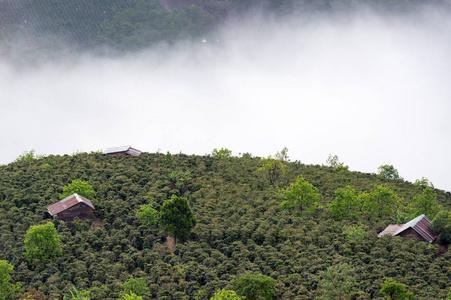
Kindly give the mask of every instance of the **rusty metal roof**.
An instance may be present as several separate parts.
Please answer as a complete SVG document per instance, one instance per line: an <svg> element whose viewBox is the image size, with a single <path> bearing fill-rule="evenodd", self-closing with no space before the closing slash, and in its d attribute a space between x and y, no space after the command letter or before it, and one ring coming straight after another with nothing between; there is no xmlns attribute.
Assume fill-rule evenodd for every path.
<svg viewBox="0 0 451 300"><path fill-rule="evenodd" d="M436 235L433 231L430 224L432 222L423 214L419 216L410 221L405 224L394 233L393 236L395 236L399 234L405 230L409 228L411 228L417 232L420 235L427 241L431 243L435 240L436 236Z"/></svg>
<svg viewBox="0 0 451 300"><path fill-rule="evenodd" d="M432 222L423 214L419 216L404 224L400 224L390 225L380 233L379 233L377 237L380 237L384 235L390 235L395 236L401 233L409 228L411 228L415 231L427 241L431 244L437 236L432 229L430 223Z"/></svg>
<svg viewBox="0 0 451 300"><path fill-rule="evenodd" d="M53 216L67 209L76 205L81 202L82 203L84 203L94 210L96 210L95 209L91 201L81 196L76 193L75 193L71 195L58 202L47 207L48 212Z"/></svg>
<svg viewBox="0 0 451 300"><path fill-rule="evenodd" d="M404 225L402 224L393 224L395 225L390 225L377 235L377 237L380 237L384 235L393 235L399 229Z"/></svg>
<svg viewBox="0 0 451 300"><path fill-rule="evenodd" d="M123 153L134 156L139 156L141 153L141 151L131 147L131 146L127 145L129 146L124 146L107 148L103 153L104 154Z"/></svg>

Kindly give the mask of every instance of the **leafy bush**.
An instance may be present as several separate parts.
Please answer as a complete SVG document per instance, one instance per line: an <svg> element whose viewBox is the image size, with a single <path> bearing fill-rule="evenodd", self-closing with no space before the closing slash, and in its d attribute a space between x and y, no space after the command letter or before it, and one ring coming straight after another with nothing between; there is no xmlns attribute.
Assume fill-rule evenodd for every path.
<svg viewBox="0 0 451 300"><path fill-rule="evenodd" d="M269 300L274 298L276 294L275 290L276 280L270 277L260 274L247 273L243 276L239 278L232 281L232 285L234 290L238 291L239 294L245 297L245 299L252 300L261 298Z"/></svg>
<svg viewBox="0 0 451 300"><path fill-rule="evenodd" d="M63 188L63 193L60 195L60 199L63 199L75 193L76 193L90 200L92 200L95 198L96 194L93 188L88 182L80 180L73 180L72 182L64 187Z"/></svg>
<svg viewBox="0 0 451 300"><path fill-rule="evenodd" d="M30 264L34 259L46 259L56 257L62 255L62 249L60 243L60 236L57 232L52 222L48 222L43 225L39 225L31 226L27 232L25 236L25 240L24 242L26 251L25 256Z"/></svg>

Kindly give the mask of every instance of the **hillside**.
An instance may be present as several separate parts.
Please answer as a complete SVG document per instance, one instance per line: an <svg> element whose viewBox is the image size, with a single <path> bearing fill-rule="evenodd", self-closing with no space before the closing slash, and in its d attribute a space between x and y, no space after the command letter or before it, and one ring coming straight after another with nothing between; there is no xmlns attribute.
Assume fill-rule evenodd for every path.
<svg viewBox="0 0 451 300"><path fill-rule="evenodd" d="M118 297L129 277L144 278L154 299L209 299L219 288L231 288L231 281L250 271L272 277L276 280L277 299L314 299L325 294L324 273L330 266L345 264L352 270L356 286L344 299L383 299L379 292L385 279L391 277L403 284L420 299L445 299L450 288L451 268L450 253L439 256L439 246L413 240L405 241L398 237L386 237L378 239L376 235L388 225L395 222L395 215L378 217L361 214L360 218L346 218L340 221L330 215L326 207L334 198L334 190L350 185L360 193L382 184L392 189L406 205L423 192L422 188L401 180L383 179L375 175L316 165L306 165L299 162L286 163L286 175L272 186L258 169L264 164L262 159L246 154L241 157L217 157L142 153L139 157L103 156L98 153L80 153L72 155L49 156L28 162L16 162L0 167L0 260L5 260L14 266L11 282L22 282L24 292L32 287L42 292L47 299L59 299L73 287L89 293L91 299L113 299ZM24 256L24 235L31 225L44 224L51 219L45 207L58 201L64 187L73 180L85 180L94 188L98 204L95 212L96 224L103 223L102 227L92 227L93 220L81 222L70 228L60 221L53 221L61 237L63 255L54 259L34 260L29 266ZM166 236L155 226L143 226L135 215L141 204L152 204L157 211L173 194L186 197L197 219L197 224L186 241L175 245L173 254L166 245ZM320 191L320 199L315 211L299 210L289 211L281 209L282 197L278 192L296 180L300 174ZM190 183L180 189L172 189L168 175L177 170L183 171L192 170ZM360 223L366 233L363 241L356 243L347 240L342 228ZM451 209L451 193L436 190L438 202L446 209Z"/></svg>

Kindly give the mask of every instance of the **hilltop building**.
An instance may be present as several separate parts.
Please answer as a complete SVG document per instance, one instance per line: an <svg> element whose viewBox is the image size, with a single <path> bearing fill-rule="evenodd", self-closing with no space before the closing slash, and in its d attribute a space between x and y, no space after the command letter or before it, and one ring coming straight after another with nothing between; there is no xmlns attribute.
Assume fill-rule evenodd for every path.
<svg viewBox="0 0 451 300"><path fill-rule="evenodd" d="M434 243L437 236L432 229L431 225L431 221L423 214L419 216L404 224L398 224L390 225L381 232L377 237L380 237L386 235L399 236L404 238L408 238L412 237L420 241L426 241L430 243Z"/></svg>
<svg viewBox="0 0 451 300"><path fill-rule="evenodd" d="M58 220L61 220L67 223L68 226L70 226L76 217L83 220L90 219L92 211L95 210L94 206L91 201L81 196L76 193L73 194L58 202L47 207L49 214Z"/></svg>
<svg viewBox="0 0 451 300"><path fill-rule="evenodd" d="M119 147L116 147L108 148L102 153L105 155L119 155L128 156L126 155L133 156L139 156L141 153L141 151L131 147L132 146L123 146Z"/></svg>

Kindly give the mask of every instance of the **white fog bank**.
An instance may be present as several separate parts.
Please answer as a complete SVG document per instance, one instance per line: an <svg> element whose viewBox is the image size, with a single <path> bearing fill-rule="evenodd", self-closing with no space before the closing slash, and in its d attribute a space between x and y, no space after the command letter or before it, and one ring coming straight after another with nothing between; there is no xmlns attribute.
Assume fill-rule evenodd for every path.
<svg viewBox="0 0 451 300"><path fill-rule="evenodd" d="M428 178L439 188L451 191L451 177L447 172L451 164L450 148L451 116L451 15L432 10L408 17L386 18L364 13L352 17L303 21L289 21L263 25L259 22L230 25L218 36L220 43L181 45L175 49L152 50L116 59L87 57L55 63L50 62L37 69L27 71L14 69L7 61L0 62L0 163L8 164L24 151L32 149L44 154L71 154L78 150L90 152L109 147L130 144L143 151L200 154L211 153L213 148L227 147L235 154L249 152L256 156L267 156L287 147L290 158L308 164L325 164L328 154L336 154L352 170L375 173L380 165L393 164L403 178L410 181L423 177Z"/></svg>

